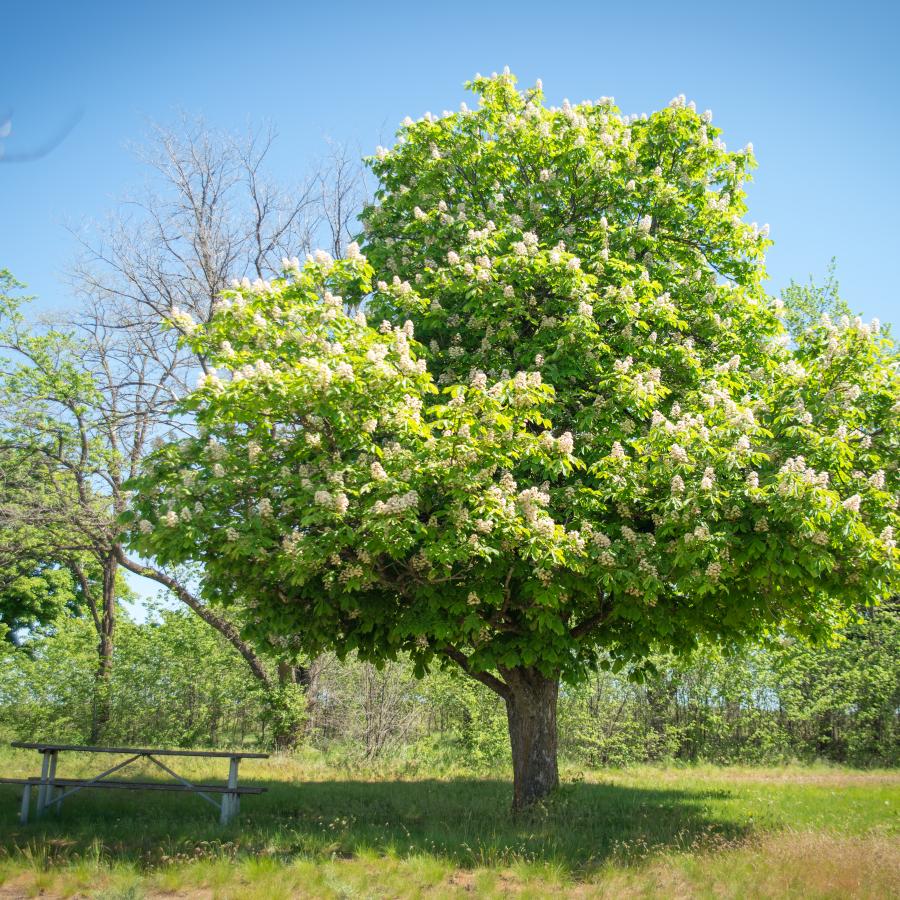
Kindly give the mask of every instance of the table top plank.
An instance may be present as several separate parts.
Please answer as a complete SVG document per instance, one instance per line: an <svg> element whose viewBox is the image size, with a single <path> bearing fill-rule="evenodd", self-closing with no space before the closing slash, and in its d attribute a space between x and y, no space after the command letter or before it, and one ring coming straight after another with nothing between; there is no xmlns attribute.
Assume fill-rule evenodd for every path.
<svg viewBox="0 0 900 900"><path fill-rule="evenodd" d="M10 746L21 749L31 749L43 752L50 751L68 751L94 753L105 753L141 755L223 758L250 758L261 759L270 758L268 753L238 751L217 751L183 750L159 748L112 747L82 745L60 744L48 742L31 742L13 741Z"/></svg>

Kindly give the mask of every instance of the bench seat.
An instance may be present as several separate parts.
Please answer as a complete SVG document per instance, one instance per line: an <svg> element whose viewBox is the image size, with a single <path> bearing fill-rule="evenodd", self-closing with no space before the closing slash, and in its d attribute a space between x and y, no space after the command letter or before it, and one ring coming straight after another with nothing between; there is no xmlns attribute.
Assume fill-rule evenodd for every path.
<svg viewBox="0 0 900 900"><path fill-rule="evenodd" d="M238 786L230 788L222 785L213 785L195 784L190 787L179 783L151 782L141 782L104 779L91 784L89 779L54 778L45 783L55 787L74 787L79 786L90 789L97 788L146 790L163 790L172 791L240 794L257 795L268 791L266 787ZM0 783L38 785L42 783L39 777L27 778L0 778Z"/></svg>

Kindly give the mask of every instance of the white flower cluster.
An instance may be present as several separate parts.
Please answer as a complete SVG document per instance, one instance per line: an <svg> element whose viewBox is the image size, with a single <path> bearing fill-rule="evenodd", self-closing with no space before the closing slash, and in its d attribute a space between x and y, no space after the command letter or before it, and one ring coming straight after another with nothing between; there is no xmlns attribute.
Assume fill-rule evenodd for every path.
<svg viewBox="0 0 900 900"><path fill-rule="evenodd" d="M689 462L689 457L687 451L677 443L673 443L669 450L670 457L675 461L679 463L685 464Z"/></svg>
<svg viewBox="0 0 900 900"><path fill-rule="evenodd" d="M209 387L215 390L221 389L223 386L223 382L215 372L211 373L206 373L202 372L198 374L197 381L197 388L202 389L208 386Z"/></svg>
<svg viewBox="0 0 900 900"><path fill-rule="evenodd" d="M416 491L412 490L405 493L392 496L386 502L378 501L373 505L372 511L377 515L389 516L396 515L400 515L409 510L414 510L418 508L419 501L419 497Z"/></svg>
<svg viewBox="0 0 900 900"><path fill-rule="evenodd" d="M169 317L173 324L184 333L190 335L196 329L197 325L190 313L179 309L179 307L173 305L170 310Z"/></svg>
<svg viewBox="0 0 900 900"><path fill-rule="evenodd" d="M339 492L333 494L326 490L317 490L314 495L314 504L334 510L338 515L342 515L346 513L349 508L349 499L345 493Z"/></svg>
<svg viewBox="0 0 900 900"><path fill-rule="evenodd" d="M245 365L234 371L232 378L233 382L238 382L258 377L270 377L274 375L274 370L270 364L266 361L258 358L255 363Z"/></svg>
<svg viewBox="0 0 900 900"><path fill-rule="evenodd" d="M523 490L518 494L517 499L525 519L530 524L534 524L545 507L549 504L550 500L549 493L545 490L536 487L532 487Z"/></svg>
<svg viewBox="0 0 900 900"><path fill-rule="evenodd" d="M781 496L787 496L792 490L792 485L798 482L802 485L826 488L830 483L830 474L826 471L818 472L807 464L804 456L798 456L793 458L789 458L779 470L780 479L777 490Z"/></svg>
<svg viewBox="0 0 900 900"><path fill-rule="evenodd" d="M574 438L570 431L564 432L559 438L555 438L550 430L542 432L540 439L540 443L543 448L549 452L564 455L571 455L574 449Z"/></svg>

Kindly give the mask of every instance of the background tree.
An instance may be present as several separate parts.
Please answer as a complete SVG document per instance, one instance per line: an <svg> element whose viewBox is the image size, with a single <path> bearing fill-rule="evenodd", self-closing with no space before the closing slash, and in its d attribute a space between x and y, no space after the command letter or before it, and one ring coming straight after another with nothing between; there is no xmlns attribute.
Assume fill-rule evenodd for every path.
<svg viewBox="0 0 900 900"><path fill-rule="evenodd" d="M277 135L271 128L238 136L213 130L202 121L184 117L177 129L155 128L150 141L136 151L154 175L149 187L123 205L124 212L93 231L79 232L84 252L72 274L73 286L81 299L80 324L89 330L108 329L128 345L126 353L152 367L156 389L153 410L144 404L143 427L135 436L141 445L130 448L133 459L140 459L151 439L174 424L166 418L174 400L185 392L187 383L208 368L205 359L177 341L183 316L205 322L217 297L233 280L266 278L279 271L284 253L307 250L314 235L322 234L337 254L343 250L365 193L361 167L341 145L331 144L325 157L298 186L278 186L266 176L266 162ZM260 679L272 682L272 699L286 717L284 742L291 745L298 736L299 721L288 725L296 689L308 690L319 667L300 663L294 653L275 663L268 675L261 660L252 660L248 643L238 643L238 628L220 616L210 624L221 623ZM165 582L150 567L119 560L131 571L158 581L179 594L170 572ZM192 427L189 418L178 421L179 431Z"/></svg>
<svg viewBox="0 0 900 900"><path fill-rule="evenodd" d="M308 246L311 234L322 228L338 250L359 205L360 170L340 147L332 147L328 160L298 188L282 189L265 176L265 161L276 135L270 130L239 138L209 130L202 121L183 120L178 131L155 128L152 143L138 151L155 175L147 189L124 205L125 211L95 231L80 233L84 252L72 275L80 306L59 318L57 326L35 330L25 321L20 301L7 292L5 343L13 367L26 360L26 366L6 371L3 388L9 411L5 424L8 440L24 454L40 453L43 477L55 486L53 502L39 482L4 506L9 527L8 606L34 604L37 571L24 552L23 534L43 541L41 558L52 561L86 552L99 564L100 582L90 591L92 566L41 567L42 578L73 579L73 586L87 597L101 636L99 682L106 682L112 661L116 611L113 590L120 567L164 585L232 643L268 691L274 712L284 724L283 744L296 741L300 720L295 694L314 677L316 666L298 666L296 653L268 662L239 636L239 625L201 603L183 577L129 557L122 551L115 519L128 501L121 484L132 475L152 442L171 429L181 434L192 427L189 418L169 419L171 406L206 363L176 341L181 314L207 318L214 299L231 279L268 275L286 247ZM60 503L60 486L73 489L67 500ZM104 726L104 713L96 725L95 740ZM93 592L104 596L94 605Z"/></svg>
<svg viewBox="0 0 900 900"><path fill-rule="evenodd" d="M3 413L0 419L0 444L7 455L28 459L32 476L29 484L4 483L4 551L10 565L29 566L34 554L25 539L36 541L45 566L63 565L70 573L79 597L92 615L98 636L95 718L90 739L99 742L109 720L109 691L117 617L117 599L123 593L122 568L160 583L232 643L261 682L272 689L280 704L279 690L264 661L241 636L237 625L196 598L185 580L126 554L118 521L129 500L123 483L134 476L157 428L171 406L177 376L186 364L174 341L157 347L151 354L144 333L89 312L64 330L57 327L30 328L22 310L23 297L8 293L1 296L0 347L7 353L0 380Z"/></svg>
<svg viewBox="0 0 900 900"><path fill-rule="evenodd" d="M785 305L784 321L786 327L793 337L797 337L820 321L823 315L838 321L843 316L852 316L852 310L846 301L841 297L836 268L836 260L832 259L829 264L823 284L817 284L810 278L809 282L804 284L793 281L782 291L781 298Z"/></svg>
<svg viewBox="0 0 900 900"><path fill-rule="evenodd" d="M610 99L546 109L539 87L519 93L508 74L472 82L481 108L405 123L392 150L380 150L372 166L381 186L365 215L365 255L352 244L342 262L321 251L304 265L286 259L286 278L228 290L208 322L179 321L186 345L210 364L203 381L181 406L201 431L160 448L140 482L135 511L128 513L135 548L168 564L192 561L203 567L205 596L218 601L241 598L255 607L250 629L275 644L349 652L375 662L408 651L419 674L434 664L455 664L505 701L513 759L515 808L545 796L558 782L556 712L560 678L576 682L597 665L651 673L653 652L690 653L703 638L728 646L782 632L824 636L859 602L884 599L897 586L898 376L879 326L823 320L791 342L761 285L766 232L744 222L744 189L752 151L728 152L711 120L680 98L647 118L622 117Z"/></svg>
<svg viewBox="0 0 900 900"><path fill-rule="evenodd" d="M842 640L813 648L796 638L728 654L705 643L690 657L655 656L657 673L636 684L627 673L595 672L579 686L566 686L559 699L560 756L574 776L581 768L681 761L760 765L823 761L862 766L895 766L900 760L900 612L887 603L845 628ZM407 657L378 668L350 654L342 663L331 654L319 656L318 699L306 724L304 755L310 766L332 765L372 774L374 768L398 774L494 774L509 766L510 750L504 702L487 688L453 669L434 671L418 681ZM105 739L125 745L234 746L273 748L276 744L275 720L264 690L229 643L187 608L151 610L149 617L134 623L125 608L120 613L110 687L111 714ZM0 728L6 738L29 740L40 734L69 744L88 741L93 712L96 633L88 617L66 618L57 624L27 632L18 646L0 643Z"/></svg>

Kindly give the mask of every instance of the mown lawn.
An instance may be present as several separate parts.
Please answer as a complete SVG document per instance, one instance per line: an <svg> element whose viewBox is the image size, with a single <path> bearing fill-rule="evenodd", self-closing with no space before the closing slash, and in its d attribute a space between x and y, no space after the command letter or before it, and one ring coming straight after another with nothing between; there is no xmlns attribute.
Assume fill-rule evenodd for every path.
<svg viewBox="0 0 900 900"><path fill-rule="evenodd" d="M528 897L900 897L900 773L821 767L751 768L694 767L564 772L564 787L545 807L517 821L509 815L510 785L504 776L409 776L339 770L310 755L242 764L242 782L267 785L269 793L244 799L240 818L223 830L212 808L196 797L160 793L86 792L70 800L61 814L23 827L17 824L19 788L0 785L0 898L27 896L128 898L174 896L222 898L519 896ZM2 751L0 774L36 774L38 754ZM95 773L108 765L105 757L89 763L61 756L59 775ZM223 778L223 765L196 761L181 767L190 778Z"/></svg>

